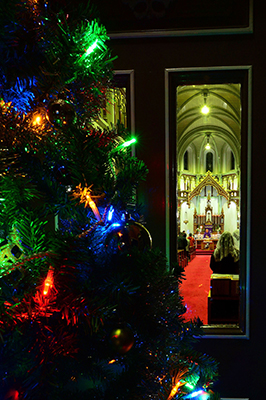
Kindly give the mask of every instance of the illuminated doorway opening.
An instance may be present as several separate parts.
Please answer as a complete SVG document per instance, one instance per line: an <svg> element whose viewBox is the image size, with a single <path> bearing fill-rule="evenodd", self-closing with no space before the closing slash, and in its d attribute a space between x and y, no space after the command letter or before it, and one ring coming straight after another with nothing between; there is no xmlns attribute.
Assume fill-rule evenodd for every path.
<svg viewBox="0 0 266 400"><path fill-rule="evenodd" d="M195 259L188 255L188 260L185 270L187 278L183 285L184 300L187 306L187 318L199 316L205 325L212 324L239 324L239 274L229 269L214 274L210 267L210 261L222 233L227 231L239 237L240 223L241 139L241 83L224 83L222 84L185 85L179 85L176 90L177 118L177 136L176 140L177 148L177 232L185 232L188 237L191 232L195 240ZM239 243L235 239L235 245L239 250Z"/></svg>
<svg viewBox="0 0 266 400"><path fill-rule="evenodd" d="M187 232L198 228L197 234L205 234L198 231L204 228L204 223L211 217L212 235L219 235L222 229L234 229L229 224L230 212L235 215L232 223L239 227L240 259L239 282L237 286L239 292L238 323L213 323L209 325L203 325L204 337L235 338L249 338L249 292L250 270L251 190L251 147L252 143L251 132L251 118L252 66L220 66L214 67L170 68L165 70L165 155L166 239L166 253L170 263L179 261L177 238L179 230ZM223 101L227 93L239 93L235 97L235 101ZM216 139L224 140L223 147L220 152ZM193 203L198 202L195 216L191 210ZM209 112L202 113L202 109L206 105ZM212 159L206 157L207 152L212 152ZM199 141L201 137L201 144L193 142L193 138ZM219 198L218 205L215 203L214 197ZM211 281L206 291L210 293ZM200 203L205 196L205 205ZM229 176L236 172L236 178ZM211 98L216 98L212 105ZM207 166L211 164L212 172ZM223 214L221 204L224 203ZM223 95L218 92L223 89ZM234 283L230 290L235 288ZM213 242L210 247L215 247Z"/></svg>

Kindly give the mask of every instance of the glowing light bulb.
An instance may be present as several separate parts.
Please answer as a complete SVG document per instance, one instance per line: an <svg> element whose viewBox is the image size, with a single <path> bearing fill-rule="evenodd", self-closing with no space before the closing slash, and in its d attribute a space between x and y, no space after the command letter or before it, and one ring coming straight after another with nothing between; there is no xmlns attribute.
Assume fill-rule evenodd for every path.
<svg viewBox="0 0 266 400"><path fill-rule="evenodd" d="M184 385L190 389L193 389L195 387L189 383L187 383Z"/></svg>
<svg viewBox="0 0 266 400"><path fill-rule="evenodd" d="M193 399L198 398L198 400L203 399L201 400L205 399L207 400L209 398L209 394L204 391L205 390L201 390L203 389L195 391L184 398L189 399Z"/></svg>
<svg viewBox="0 0 266 400"><path fill-rule="evenodd" d="M136 139L134 138L130 139L132 140L127 141L122 144L122 147L127 147L136 142Z"/></svg>
<svg viewBox="0 0 266 400"><path fill-rule="evenodd" d="M98 41L100 40L96 39L93 44L88 47L88 49L84 49L85 51L85 53L84 54L80 56L80 60L82 61L94 51L98 46Z"/></svg>
<svg viewBox="0 0 266 400"><path fill-rule="evenodd" d="M210 143L210 134L206 134L206 142L205 149L208 150L211 148Z"/></svg>
<svg viewBox="0 0 266 400"><path fill-rule="evenodd" d="M95 203L90 195L91 190L91 186L87 188L87 184L83 189L80 183L76 188L77 189L74 193L73 191L73 196L76 198L80 197L80 203L85 203L85 208L89 205L93 212L98 222L102 222L101 217L101 216Z"/></svg>
<svg viewBox="0 0 266 400"><path fill-rule="evenodd" d="M33 125L40 125L42 123L42 119L41 114L40 116L39 114L35 116L33 120Z"/></svg>
<svg viewBox="0 0 266 400"><path fill-rule="evenodd" d="M86 50L86 56L90 54L96 49L98 41L98 39L96 39L94 43Z"/></svg>
<svg viewBox="0 0 266 400"><path fill-rule="evenodd" d="M177 382L172 389L167 399L167 400L171 400L176 394L181 384L180 382Z"/></svg>
<svg viewBox="0 0 266 400"><path fill-rule="evenodd" d="M136 138L132 138L132 139L125 142L115 148L110 152L112 153L118 151L124 148L129 146L137 141Z"/></svg>
<svg viewBox="0 0 266 400"><path fill-rule="evenodd" d="M107 220L110 221L111 221L113 216L114 211L114 207L113 209L112 205L108 212Z"/></svg>
<svg viewBox="0 0 266 400"><path fill-rule="evenodd" d="M44 283L43 295L46 296L51 288L52 288L54 283L53 274L53 270L50 266L50 268L48 272L47 276Z"/></svg>
<svg viewBox="0 0 266 400"><path fill-rule="evenodd" d="M114 223L110 226L113 228L119 227L122 226L118 223Z"/></svg>
<svg viewBox="0 0 266 400"><path fill-rule="evenodd" d="M90 195L88 193L87 196L86 195L88 202L88 203L94 214L96 218L99 222L101 221L101 217L97 207L95 203L92 199Z"/></svg>
<svg viewBox="0 0 266 400"><path fill-rule="evenodd" d="M201 113L205 114L205 115L209 113L210 110L208 106L206 105L204 105L201 109Z"/></svg>

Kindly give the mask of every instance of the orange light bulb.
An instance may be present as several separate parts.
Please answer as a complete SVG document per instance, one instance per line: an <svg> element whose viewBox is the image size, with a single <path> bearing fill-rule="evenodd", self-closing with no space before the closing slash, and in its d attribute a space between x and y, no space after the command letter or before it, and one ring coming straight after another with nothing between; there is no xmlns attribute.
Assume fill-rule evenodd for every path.
<svg viewBox="0 0 266 400"><path fill-rule="evenodd" d="M52 288L54 283L53 276L53 270L51 267L48 272L47 276L44 283L43 295L46 296L51 288Z"/></svg>
<svg viewBox="0 0 266 400"><path fill-rule="evenodd" d="M38 114L38 115L35 116L33 120L33 125L41 125L42 121L42 116Z"/></svg>

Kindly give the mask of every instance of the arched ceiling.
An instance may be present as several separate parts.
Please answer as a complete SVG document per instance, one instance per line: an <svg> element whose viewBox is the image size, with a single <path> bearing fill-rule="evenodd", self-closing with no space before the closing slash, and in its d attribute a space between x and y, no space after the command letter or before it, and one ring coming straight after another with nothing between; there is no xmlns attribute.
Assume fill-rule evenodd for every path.
<svg viewBox="0 0 266 400"><path fill-rule="evenodd" d="M188 146L192 145L199 149L206 145L206 135L210 135L210 143L219 153L225 144L229 145L235 155L236 159L239 159L241 140L241 84L210 84L208 85L195 85L179 86L177 89L177 138L178 154L182 157ZM205 102L209 109L209 113L205 115L200 111Z"/></svg>

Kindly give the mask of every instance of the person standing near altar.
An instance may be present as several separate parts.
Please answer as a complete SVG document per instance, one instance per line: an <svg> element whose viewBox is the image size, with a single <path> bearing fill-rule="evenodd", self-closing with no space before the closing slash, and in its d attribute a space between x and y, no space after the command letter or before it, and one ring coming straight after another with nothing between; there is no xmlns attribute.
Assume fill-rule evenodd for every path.
<svg viewBox="0 0 266 400"><path fill-rule="evenodd" d="M207 238L210 239L211 238L211 234L209 230L206 228L205 233L204 231L203 239Z"/></svg>
<svg viewBox="0 0 266 400"><path fill-rule="evenodd" d="M188 249L189 258L191 258L190 255L194 252L195 246L195 240L192 234L190 232L187 238L189 244Z"/></svg>
<svg viewBox="0 0 266 400"><path fill-rule="evenodd" d="M188 238L190 242L190 247L193 248L194 248L195 244L195 240L192 234L190 233L189 232Z"/></svg>

